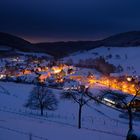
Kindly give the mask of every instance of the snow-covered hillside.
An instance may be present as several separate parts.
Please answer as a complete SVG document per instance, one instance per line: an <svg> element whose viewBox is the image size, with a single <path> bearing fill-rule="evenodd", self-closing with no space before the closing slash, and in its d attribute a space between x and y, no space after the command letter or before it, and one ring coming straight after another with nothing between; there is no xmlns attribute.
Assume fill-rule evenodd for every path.
<svg viewBox="0 0 140 140"><path fill-rule="evenodd" d="M35 140L43 139L44 140L65 140L65 139L69 140L73 139L74 140L84 140L86 139L91 140L95 139L96 140L112 139L117 140L125 140L125 137L128 130L128 120L120 118L119 115L122 113L103 105L99 105L93 102L90 102L89 106L85 106L83 109L82 118L82 129L80 130L77 129L77 121L78 105L71 101L65 101L59 98L62 93L62 90L51 89L56 96L59 101L58 109L55 111L47 111L47 116L40 117L39 111L32 111L28 109L24 108L25 101L27 100L28 96L34 85L20 84L5 82L0 82L0 84L3 88L1 88L0 95L0 138L3 140L15 139L16 140L20 138L20 140L27 140L30 138L30 134L32 134L32 139ZM139 131L139 122L135 122L135 129ZM7 92L6 94L3 90L4 87ZM92 89L93 92L98 89Z"/></svg>
<svg viewBox="0 0 140 140"><path fill-rule="evenodd" d="M87 51L75 53L65 58L64 57L64 61L67 61L68 59L72 59L74 63L78 63L80 61L78 60L83 60L91 58L93 58L93 59L101 56L105 58L108 62L117 66L120 65L122 66L124 70L123 73L125 74L129 74L140 75L140 68L139 64L140 60L140 47L101 47L99 48L98 48Z"/></svg>

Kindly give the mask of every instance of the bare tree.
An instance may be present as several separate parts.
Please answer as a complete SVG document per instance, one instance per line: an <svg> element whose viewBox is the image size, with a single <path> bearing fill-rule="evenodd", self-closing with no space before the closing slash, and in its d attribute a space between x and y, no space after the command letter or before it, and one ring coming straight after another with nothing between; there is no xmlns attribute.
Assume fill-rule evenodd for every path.
<svg viewBox="0 0 140 140"><path fill-rule="evenodd" d="M123 102L125 105L127 109L129 117L129 128L127 136L127 140L129 140L129 137L131 137L131 133L133 130L133 115L132 110L134 107L134 101L137 96L140 95L140 93L139 89L136 89L136 93L135 94L131 100L129 104L127 104L124 102Z"/></svg>
<svg viewBox="0 0 140 140"><path fill-rule="evenodd" d="M113 95L115 100L117 101L121 101L120 102L122 105L119 106L123 109L126 109L128 113L129 124L129 128L127 136L127 139L125 140L129 140L129 137L132 137L130 136L132 131L133 131L133 114L132 110L135 108L134 103L134 102L136 98L140 93L139 88L136 88L136 92L134 96L133 95L129 102L126 100L127 95L126 97L126 95L122 95L115 92L111 90L103 90L102 93L103 93L100 97L100 99L104 97L104 96L108 94L112 94Z"/></svg>
<svg viewBox="0 0 140 140"><path fill-rule="evenodd" d="M80 86L80 89L76 91L70 91L72 90L64 92L61 97L63 99L73 100L74 102L78 104L79 108L78 115L78 127L80 130L81 126L81 122L82 114L82 110L84 105L88 105L86 104L92 99L87 96L88 88L85 88L85 86Z"/></svg>
<svg viewBox="0 0 140 140"><path fill-rule="evenodd" d="M134 108L134 101L136 97L137 97L140 92L139 90L136 90L136 92L134 96L131 96L133 97L129 100L131 101L127 101L126 99L127 95L123 95L122 93L122 95L110 90L105 90L107 91L101 91L104 93L103 96L106 94L108 94L108 93L113 95L115 99L116 100L121 101L119 102L123 105L121 107L127 110L129 118L129 130L131 131L133 128L133 122L132 111Z"/></svg>
<svg viewBox="0 0 140 140"><path fill-rule="evenodd" d="M30 94L26 104L25 103L25 107L27 107L31 109L40 109L41 113L42 116L43 114L44 109L49 110L56 110L57 108L58 101L57 100L54 94L52 94L52 91L45 87L41 86L38 86L34 87Z"/></svg>

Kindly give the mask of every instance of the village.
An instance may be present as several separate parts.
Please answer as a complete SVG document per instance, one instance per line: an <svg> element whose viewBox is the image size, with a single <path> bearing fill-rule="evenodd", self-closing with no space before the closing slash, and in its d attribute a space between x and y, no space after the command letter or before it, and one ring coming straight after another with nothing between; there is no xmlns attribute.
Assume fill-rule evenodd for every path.
<svg viewBox="0 0 140 140"><path fill-rule="evenodd" d="M0 80L6 82L12 82L29 84L33 84L37 85L46 86L50 88L59 89L65 91L71 91L78 90L80 86L84 86L88 89L91 90L98 87L100 88L98 89L102 88L115 91L114 94L109 95L105 96L101 99L100 100L100 95L96 95L96 99L98 99L103 103L110 106L114 106L117 108L123 108L122 104L119 99L115 99L114 95L118 94L118 96L122 96L126 98L128 105L130 100L133 96L134 96L139 92L140 84L139 86L140 80L139 76L126 76L128 75L118 76L104 75L97 72L96 70L77 67L72 65L65 64L62 60L57 61L52 58L41 56L20 55L16 56L3 58L0 59L1 64L0 67ZM133 103L136 111L140 111L140 98L138 95L137 97Z"/></svg>

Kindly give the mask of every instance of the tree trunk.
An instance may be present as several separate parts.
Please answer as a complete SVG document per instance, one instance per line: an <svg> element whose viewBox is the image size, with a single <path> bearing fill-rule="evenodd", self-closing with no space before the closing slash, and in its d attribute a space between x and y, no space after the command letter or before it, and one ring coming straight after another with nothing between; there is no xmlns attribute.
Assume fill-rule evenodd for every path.
<svg viewBox="0 0 140 140"><path fill-rule="evenodd" d="M32 140L32 134L30 132L29 136L29 140Z"/></svg>
<svg viewBox="0 0 140 140"><path fill-rule="evenodd" d="M129 130L130 132L133 128L133 125L132 118L133 120L132 115L132 110L130 106L128 109L129 121Z"/></svg>
<svg viewBox="0 0 140 140"><path fill-rule="evenodd" d="M78 118L78 127L80 130L81 126L81 117L82 109L82 105L79 105L79 109Z"/></svg>

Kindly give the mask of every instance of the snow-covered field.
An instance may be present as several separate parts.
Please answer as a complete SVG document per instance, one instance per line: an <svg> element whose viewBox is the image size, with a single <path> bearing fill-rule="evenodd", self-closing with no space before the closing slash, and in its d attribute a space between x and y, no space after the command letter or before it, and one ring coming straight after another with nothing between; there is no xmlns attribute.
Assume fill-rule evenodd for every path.
<svg viewBox="0 0 140 140"><path fill-rule="evenodd" d="M23 117L15 115L8 114L4 113L3 116L1 116L5 121L6 122L1 122L0 130L0 135L2 140L16 139L16 140L20 139L21 140L27 140L29 139L29 135L32 134L33 137L31 138L34 140L42 139L47 140L60 140L58 139L65 140L72 140L70 139L77 140L83 140L87 139L90 140L94 139L98 140L105 139L112 139L112 138L116 140L123 140L124 138L119 136L115 136L110 134L103 133L96 131L92 131L84 129L79 130L75 127L69 126L62 124L50 122L48 121L38 120L30 118ZM7 130L7 128L13 130L18 131L16 132ZM1 126L4 126L4 128L2 127ZM5 117L6 114L6 119Z"/></svg>
<svg viewBox="0 0 140 140"><path fill-rule="evenodd" d="M63 59L66 60L71 59L75 62L73 63L78 63L80 59L83 60L90 58L94 58L93 59L98 57L103 56L108 62L117 66L120 65L124 68L124 74L135 74L140 75L140 68L139 64L140 58L139 51L140 53L140 47L108 47L102 47L94 49L88 51L80 52L75 53ZM109 55L111 55L111 58L108 58Z"/></svg>
<svg viewBox="0 0 140 140"><path fill-rule="evenodd" d="M46 140L72 140L70 139L77 140L84 140L86 139L91 140L95 139L96 140L110 139L119 140L124 140L128 130L128 120L123 119L119 118L120 112L106 106L97 104L92 101L90 102L89 106L84 106L82 113L82 129L78 130L77 127L77 121L78 105L71 101L65 101L59 98L62 91L53 89L53 92L56 96L59 101L58 108L56 111L47 111L47 117L45 116L42 117L39 115L40 111L32 111L23 107L27 99L30 92L34 86L33 85L29 85L4 82L0 82L0 85L5 88L8 94L6 94L0 87L0 140L7 140L11 139L18 140L18 139L22 140L26 140L30 139L31 135L33 140L43 139ZM134 128L139 131L140 129L140 122L134 122L135 125ZM92 89L93 93L95 91Z"/></svg>

